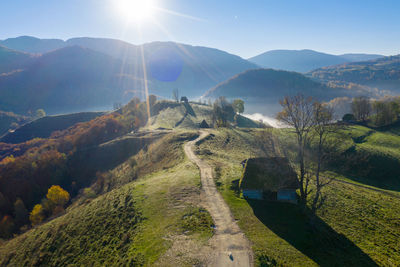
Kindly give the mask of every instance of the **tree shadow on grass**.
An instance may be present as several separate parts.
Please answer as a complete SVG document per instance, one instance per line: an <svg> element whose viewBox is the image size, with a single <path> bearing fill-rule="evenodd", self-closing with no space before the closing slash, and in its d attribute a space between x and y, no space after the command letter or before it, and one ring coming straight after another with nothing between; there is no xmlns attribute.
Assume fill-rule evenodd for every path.
<svg viewBox="0 0 400 267"><path fill-rule="evenodd" d="M299 206L287 203L273 202L253 200L247 200L252 208L254 213L259 220L273 232L288 242L298 250L310 258L321 266L378 266L373 260L351 241L343 235L338 233L317 216L311 222L305 211L304 213Z"/></svg>

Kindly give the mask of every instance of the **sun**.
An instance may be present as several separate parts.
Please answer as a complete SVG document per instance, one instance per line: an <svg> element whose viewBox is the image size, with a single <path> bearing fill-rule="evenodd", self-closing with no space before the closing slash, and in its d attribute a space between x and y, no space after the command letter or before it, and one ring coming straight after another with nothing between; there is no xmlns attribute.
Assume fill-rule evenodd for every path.
<svg viewBox="0 0 400 267"><path fill-rule="evenodd" d="M123 19L130 22L131 21L142 22L149 19L153 17L155 10L155 5L154 1L148 0L116 0L116 4L117 12L121 15Z"/></svg>

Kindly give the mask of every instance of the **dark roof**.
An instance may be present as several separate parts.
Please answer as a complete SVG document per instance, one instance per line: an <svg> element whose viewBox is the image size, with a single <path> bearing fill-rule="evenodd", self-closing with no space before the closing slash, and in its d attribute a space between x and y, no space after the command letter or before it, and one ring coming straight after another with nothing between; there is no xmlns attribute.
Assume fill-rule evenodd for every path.
<svg viewBox="0 0 400 267"><path fill-rule="evenodd" d="M204 120L200 123L199 127L202 128L210 128L210 127L206 121Z"/></svg>
<svg viewBox="0 0 400 267"><path fill-rule="evenodd" d="M239 184L241 189L259 189L271 191L277 191L281 189L298 189L298 182L296 173L290 165L288 159L281 157L271 157L269 158L251 158L247 160L244 172Z"/></svg>

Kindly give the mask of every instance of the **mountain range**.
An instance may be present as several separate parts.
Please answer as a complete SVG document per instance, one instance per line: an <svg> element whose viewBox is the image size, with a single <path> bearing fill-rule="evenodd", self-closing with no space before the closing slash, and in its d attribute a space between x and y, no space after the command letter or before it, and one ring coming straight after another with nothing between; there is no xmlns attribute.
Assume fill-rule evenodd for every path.
<svg viewBox="0 0 400 267"><path fill-rule="evenodd" d="M0 110L8 110L22 113L39 108L43 108L52 113L72 111L80 111L84 108L96 108L100 109L112 106L114 102L125 102L134 96L143 97L144 79L143 62L146 66L148 84L150 93L163 97L170 98L174 89L179 89L181 94L191 98L200 96L208 89L240 72L250 69L258 68L258 66L239 57L216 49L193 46L169 42L156 42L137 46L116 40L108 39L78 38L68 40L66 46L59 48L59 42L44 40L41 46L34 37L35 44L34 49L27 50L25 46L19 45L17 41L24 42L29 37L23 37L11 40L4 40L2 44L12 44L13 48L26 49L22 52L5 48L0 51L0 57L8 58L8 64L4 64L4 71L0 72ZM36 51L46 52L42 54L27 54L27 51L32 52ZM144 58L142 62L142 51Z"/></svg>
<svg viewBox="0 0 400 267"><path fill-rule="evenodd" d="M368 95L375 94L382 89L396 89L399 81L398 72L399 68L397 57L383 57L379 55L357 54L331 55L308 50L293 51L287 50L270 51L248 60L217 49L170 42L155 42L137 45L114 39L98 38L73 38L66 41L55 39L41 39L25 36L0 41L0 110L16 112L23 115L42 107L49 114L110 109L114 103L125 103L134 96L144 98L145 73L150 94L154 94L161 98L171 98L173 90L178 89L181 96L186 96L192 99L200 97L215 97L223 95L229 98L239 97L247 100L248 110L256 111L266 103L270 106L276 105L284 95L302 92L327 100L341 96ZM363 86L371 86L377 81L378 90L369 88L365 91ZM349 87L345 84L350 82L362 85ZM279 70L263 69L259 66L273 68ZM350 62L356 60L368 60L370 61ZM306 73L304 75L290 70Z"/></svg>
<svg viewBox="0 0 400 267"><path fill-rule="evenodd" d="M382 55L368 54L353 54L333 55L310 50L272 50L248 59L250 61L262 67L305 73L318 68L350 62L370 60L382 57Z"/></svg>

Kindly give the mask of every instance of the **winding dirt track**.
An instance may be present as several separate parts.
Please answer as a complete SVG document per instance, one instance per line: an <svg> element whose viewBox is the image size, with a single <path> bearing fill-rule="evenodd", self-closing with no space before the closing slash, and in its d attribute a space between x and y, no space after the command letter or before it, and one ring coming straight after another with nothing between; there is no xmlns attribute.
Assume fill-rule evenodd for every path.
<svg viewBox="0 0 400 267"><path fill-rule="evenodd" d="M196 140L188 142L184 147L185 152L189 159L199 167L201 174L201 182L205 197L205 204L214 221L216 227L214 235L210 242L214 252L207 260L209 266L216 266L220 267L229 266L238 266L242 267L253 266L252 253L249 241L247 239L242 232L233 218L229 208L216 188L212 174L212 168L205 162L200 159L194 154L193 149L194 144L203 139L209 135L209 133L202 130L200 135Z"/></svg>

